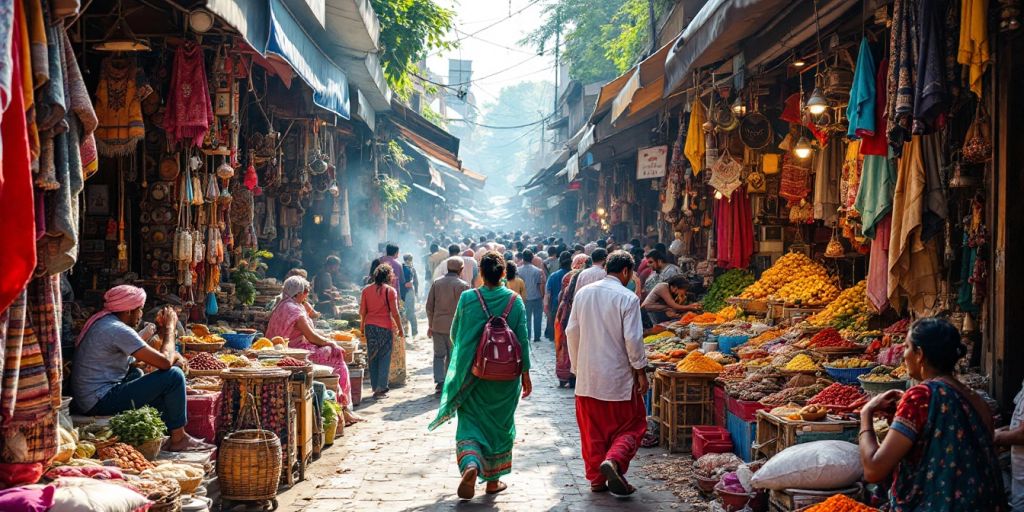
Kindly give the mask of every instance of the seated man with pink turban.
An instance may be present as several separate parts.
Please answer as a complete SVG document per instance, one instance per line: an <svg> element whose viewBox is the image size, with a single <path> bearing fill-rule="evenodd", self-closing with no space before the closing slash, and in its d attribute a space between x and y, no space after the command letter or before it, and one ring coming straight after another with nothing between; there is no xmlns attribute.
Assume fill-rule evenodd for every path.
<svg viewBox="0 0 1024 512"><path fill-rule="evenodd" d="M71 379L72 405L78 413L97 416L108 416L149 404L158 410L170 434L170 441L163 449L171 451L211 448L186 434L186 382L184 373L177 365L184 360L175 350L175 330L178 320L176 312L170 306L161 310L157 317L158 330L163 344L159 351L149 346L135 330L141 322L147 295L143 289L128 285L119 285L106 292L103 309L90 317L76 341ZM136 359L158 369L145 375L131 365Z"/></svg>

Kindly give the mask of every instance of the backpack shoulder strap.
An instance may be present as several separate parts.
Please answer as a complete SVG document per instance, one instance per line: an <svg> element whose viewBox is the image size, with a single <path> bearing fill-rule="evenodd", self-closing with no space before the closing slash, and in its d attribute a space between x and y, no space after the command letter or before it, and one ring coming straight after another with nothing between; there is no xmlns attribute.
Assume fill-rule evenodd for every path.
<svg viewBox="0 0 1024 512"><path fill-rule="evenodd" d="M505 309L502 315L502 319L506 319L515 303L515 301L518 297L518 293L512 292L511 296Z"/></svg>
<svg viewBox="0 0 1024 512"><path fill-rule="evenodd" d="M486 316L490 319L492 316L488 309L485 301L478 287L474 291L477 297L480 304L481 305Z"/></svg>

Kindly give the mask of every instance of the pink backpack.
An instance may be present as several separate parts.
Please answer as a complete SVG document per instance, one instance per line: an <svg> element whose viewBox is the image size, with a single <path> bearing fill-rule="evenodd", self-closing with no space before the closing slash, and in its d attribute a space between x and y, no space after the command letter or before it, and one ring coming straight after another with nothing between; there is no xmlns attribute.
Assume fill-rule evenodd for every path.
<svg viewBox="0 0 1024 512"><path fill-rule="evenodd" d="M491 316L480 290L476 288L475 292L484 312L488 317L476 353L472 368L473 375L482 380L497 381L508 381L518 379L522 373L522 350L516 335L507 322L507 317L518 295L513 292L504 311L500 317Z"/></svg>

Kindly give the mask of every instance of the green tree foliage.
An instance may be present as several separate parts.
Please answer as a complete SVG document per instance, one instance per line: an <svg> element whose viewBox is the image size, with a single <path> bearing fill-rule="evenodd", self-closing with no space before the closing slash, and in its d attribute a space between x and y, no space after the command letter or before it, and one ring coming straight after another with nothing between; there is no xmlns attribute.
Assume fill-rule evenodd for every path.
<svg viewBox="0 0 1024 512"><path fill-rule="evenodd" d="M407 98L412 91L411 73L418 62L426 57L430 51L450 49L455 45L447 38L454 22L454 12L439 6L432 0L371 0L372 6L377 15L381 26L380 39L382 68L389 84L400 97Z"/></svg>
<svg viewBox="0 0 1024 512"><path fill-rule="evenodd" d="M585 83L610 80L636 63L650 46L648 0L557 0L545 8L543 23L523 40L523 44L531 44L541 51L548 51L553 45L560 30L564 46L564 57L569 62L570 77ZM654 0L656 18L672 4L672 0Z"/></svg>
<svg viewBox="0 0 1024 512"><path fill-rule="evenodd" d="M492 129L478 126L477 124L496 126L517 126L541 119L552 111L554 87L550 81L529 81L501 88L496 102L486 104L482 109L485 113L476 120L474 125L460 121L450 121L450 131L462 139L460 156L467 167L489 176L487 183L488 191L500 195L511 195L514 185L519 184L528 176L530 159L538 153L541 135L550 140L552 133L545 130L542 124L513 129Z"/></svg>

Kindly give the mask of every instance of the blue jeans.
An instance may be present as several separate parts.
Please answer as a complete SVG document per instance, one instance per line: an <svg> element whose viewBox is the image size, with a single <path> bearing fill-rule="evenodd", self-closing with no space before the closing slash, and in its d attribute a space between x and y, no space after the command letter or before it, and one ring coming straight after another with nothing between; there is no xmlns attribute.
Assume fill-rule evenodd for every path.
<svg viewBox="0 0 1024 512"><path fill-rule="evenodd" d="M128 376L104 395L87 414L95 416L108 416L132 409L150 405L158 410L169 431L183 427L187 424L186 409L186 378L181 368L173 367L167 370L158 370L137 378L138 373L129 372Z"/></svg>
<svg viewBox="0 0 1024 512"><path fill-rule="evenodd" d="M393 334L391 330L372 325L367 325L365 334L368 348L368 368L372 391L377 392L388 391L390 366L393 347Z"/></svg>
<svg viewBox="0 0 1024 512"><path fill-rule="evenodd" d="M543 309L543 299L539 298L537 299L525 300L526 316L527 320L528 336L532 341L539 341L542 331Z"/></svg>

